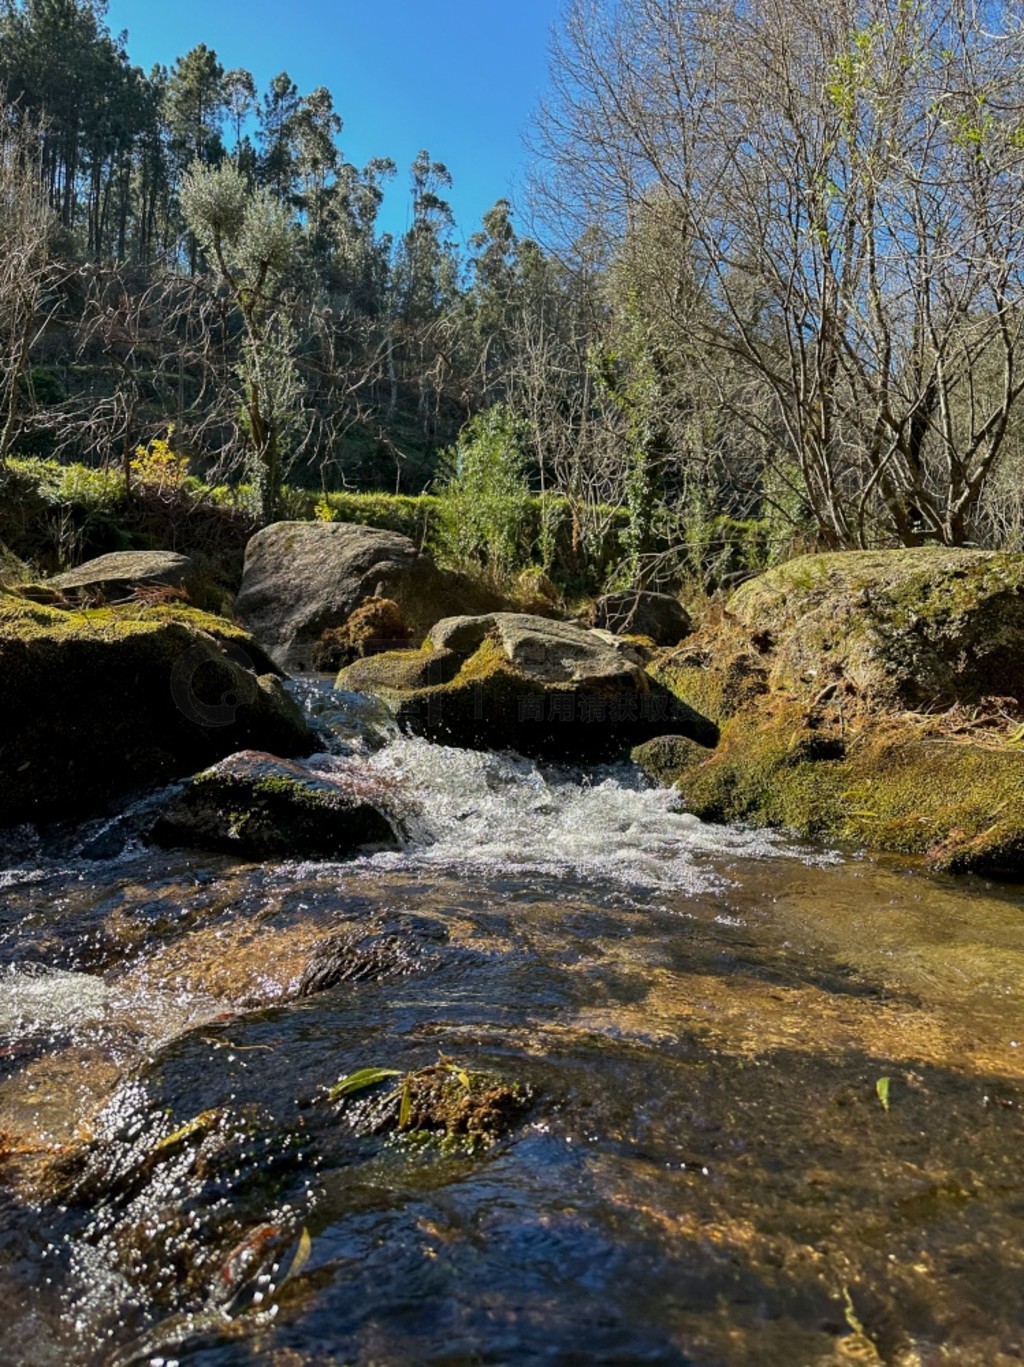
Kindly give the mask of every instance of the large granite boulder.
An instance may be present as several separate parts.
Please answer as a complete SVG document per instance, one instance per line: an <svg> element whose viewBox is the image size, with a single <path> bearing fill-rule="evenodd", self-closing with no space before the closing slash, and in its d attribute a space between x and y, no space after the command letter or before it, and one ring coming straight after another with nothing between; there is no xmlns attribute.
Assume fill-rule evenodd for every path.
<svg viewBox="0 0 1024 1367"><path fill-rule="evenodd" d="M192 778L170 801L153 826L152 837L160 844L224 851L245 858L339 858L364 848L397 848L396 834L382 808L387 796L368 780L361 782L349 772L318 772L266 753L247 751L230 756Z"/></svg>
<svg viewBox="0 0 1024 1367"><path fill-rule="evenodd" d="M709 744L713 740L706 723L627 657L594 634L571 624L523 614L494 613L445 619L432 628L423 649L374 656L351 665L338 676L337 687L374 694L388 702L402 727L436 741L466 748L512 750L533 758L606 760L626 753L632 745L666 731L685 732Z"/></svg>
<svg viewBox="0 0 1024 1367"><path fill-rule="evenodd" d="M309 753L315 745L302 713L254 641L228 621L182 606L115 606L85 610L63 610L27 602L14 594L0 594L0 826L87 815L128 792L185 775L241 748L256 747L287 756Z"/></svg>
<svg viewBox="0 0 1024 1367"><path fill-rule="evenodd" d="M1024 699L1024 556L975 550L936 548L822 554L799 557L745 584L730 597L728 609L745 628L759 634L771 657L770 684L815 691L840 680L865 698L914 709L942 707L998 693Z"/></svg>
<svg viewBox="0 0 1024 1367"><path fill-rule="evenodd" d="M593 612L593 626L621 635L635 635L649 638L656 645L665 646L675 645L692 631L692 623L689 615L677 599L667 594L644 591L624 591L604 595L596 600Z"/></svg>
<svg viewBox="0 0 1024 1367"><path fill-rule="evenodd" d="M51 577L38 587L43 593L49 592L72 602L95 603L129 598L136 590L163 586L187 590L195 580L194 562L187 556L169 550L113 552L94 558L71 570Z"/></svg>
<svg viewBox="0 0 1024 1367"><path fill-rule="evenodd" d="M435 622L456 612L485 611L502 605L495 595L467 578L438 569L428 553L419 550L411 539L394 532L348 523L279 522L261 530L247 546L242 585L234 607L240 621L254 634L281 667L293 671L312 668L317 643L325 632L342 626L367 598L386 598L396 603L406 630L419 642Z"/></svg>

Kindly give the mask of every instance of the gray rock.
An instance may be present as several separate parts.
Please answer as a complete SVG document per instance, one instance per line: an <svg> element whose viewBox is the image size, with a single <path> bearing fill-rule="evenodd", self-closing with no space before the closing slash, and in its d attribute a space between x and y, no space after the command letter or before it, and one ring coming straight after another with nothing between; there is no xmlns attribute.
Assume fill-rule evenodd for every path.
<svg viewBox="0 0 1024 1367"><path fill-rule="evenodd" d="M667 646L676 644L692 631L691 619L678 600L670 595L645 591L629 591L604 595L595 602L593 625L620 635L633 635L649 637L656 645Z"/></svg>
<svg viewBox="0 0 1024 1367"><path fill-rule="evenodd" d="M634 662L586 628L534 616L498 612L475 618L465 616L441 621L431 630L423 651L386 653L355 663L339 675L337 687L383 696L406 729L444 743L478 749L513 750L532 757L556 759L608 759L624 754L633 744L668 731L696 730L696 715Z"/></svg>
<svg viewBox="0 0 1024 1367"><path fill-rule="evenodd" d="M413 541L398 533L347 523L281 522L265 528L254 536L247 547L242 585L234 607L239 618L283 669L296 670L312 668L315 645L325 631L342 626L363 601L374 596L393 599L417 643L435 622L458 611L483 611L502 605L495 596L465 578L439 570L428 553L419 551Z"/></svg>
<svg viewBox="0 0 1024 1367"><path fill-rule="evenodd" d="M117 551L92 559L73 569L48 579L43 586L73 600L92 599L116 600L129 597L134 589L162 585L178 588L188 588L194 573L193 561L187 556L169 551Z"/></svg>

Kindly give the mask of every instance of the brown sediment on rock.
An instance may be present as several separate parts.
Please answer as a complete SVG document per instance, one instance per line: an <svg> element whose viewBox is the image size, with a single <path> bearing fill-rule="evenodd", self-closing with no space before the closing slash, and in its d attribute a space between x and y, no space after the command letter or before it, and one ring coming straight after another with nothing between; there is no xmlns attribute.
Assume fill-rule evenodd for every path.
<svg viewBox="0 0 1024 1367"><path fill-rule="evenodd" d="M506 1079L493 1072L465 1068L452 1059L442 1058L436 1063L414 1071L387 1076L387 1069L374 1082L369 1069L359 1091L349 1094L345 1092L346 1083L360 1084L363 1077L359 1073L341 1081L328 1095L341 1093L341 1103L356 1134L394 1134L415 1142L435 1141L445 1149L472 1151L494 1144L519 1121L534 1101L534 1089L526 1082ZM361 1098L360 1091L372 1089L374 1094Z"/></svg>

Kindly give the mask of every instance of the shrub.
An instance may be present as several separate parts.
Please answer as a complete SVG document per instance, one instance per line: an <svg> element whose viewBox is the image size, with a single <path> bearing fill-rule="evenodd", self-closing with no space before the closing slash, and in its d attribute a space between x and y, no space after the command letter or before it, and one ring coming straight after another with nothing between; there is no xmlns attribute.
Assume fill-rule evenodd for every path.
<svg viewBox="0 0 1024 1367"><path fill-rule="evenodd" d="M529 532L531 499L527 482L523 425L500 403L468 422L455 447L442 454L438 530L438 551L457 568L480 571L500 583L530 562L533 545Z"/></svg>

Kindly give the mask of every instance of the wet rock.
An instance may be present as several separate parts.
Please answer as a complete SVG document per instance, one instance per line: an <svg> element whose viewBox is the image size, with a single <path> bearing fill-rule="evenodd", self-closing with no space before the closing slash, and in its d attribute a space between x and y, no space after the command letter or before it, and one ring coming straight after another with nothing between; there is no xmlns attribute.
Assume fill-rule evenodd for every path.
<svg viewBox="0 0 1024 1367"><path fill-rule="evenodd" d="M52 577L37 588L68 601L92 605L129 598L135 590L160 586L186 590L196 581L194 563L188 556L169 551L156 550L115 552L97 557L71 570Z"/></svg>
<svg viewBox="0 0 1024 1367"><path fill-rule="evenodd" d="M604 595L595 602L593 614L593 626L618 634L648 637L655 645L666 646L675 645L692 631L692 622L689 615L676 598L666 594L644 591L629 591Z"/></svg>
<svg viewBox="0 0 1024 1367"><path fill-rule="evenodd" d="M701 734L702 722L689 707L675 703L667 689L650 678L645 671L592 633L572 624L519 614L495 613L482 616L448 618L433 627L422 651L384 654L352 665L340 675L336 686L376 694L389 702L403 728L443 743L475 749L513 750L530 757L600 759L622 755L634 744L669 730Z"/></svg>
<svg viewBox="0 0 1024 1367"><path fill-rule="evenodd" d="M359 781L350 773L326 774L255 751L247 751L231 756L196 776L171 800L152 828L152 838L162 845L193 847L232 853L245 858L338 858L367 847L396 848L398 842L391 823L380 808L385 797L381 782Z"/></svg>
<svg viewBox="0 0 1024 1367"><path fill-rule="evenodd" d="M436 951L437 942L448 940L443 928L428 923L427 930L404 927L393 930L377 930L369 934L349 929L327 936L316 945L299 983L297 994L300 998L314 995L338 984L388 980L436 967L439 961Z"/></svg>
<svg viewBox="0 0 1024 1367"><path fill-rule="evenodd" d="M288 757L309 753L313 740L301 711L252 639L228 622L185 607L130 605L68 611L30 603L15 595L0 593L0 826L86 816L136 789L160 785L246 747L260 747Z"/></svg>
<svg viewBox="0 0 1024 1367"><path fill-rule="evenodd" d="M280 522L261 530L249 543L236 611L240 620L258 638L279 665L292 671L312 668L316 644L324 632L342 627L367 598L382 597L395 601L408 631L418 640L441 618L460 611L485 611L502 605L497 596L465 577L440 570L428 553L419 550L412 540L397 533L355 524Z"/></svg>

